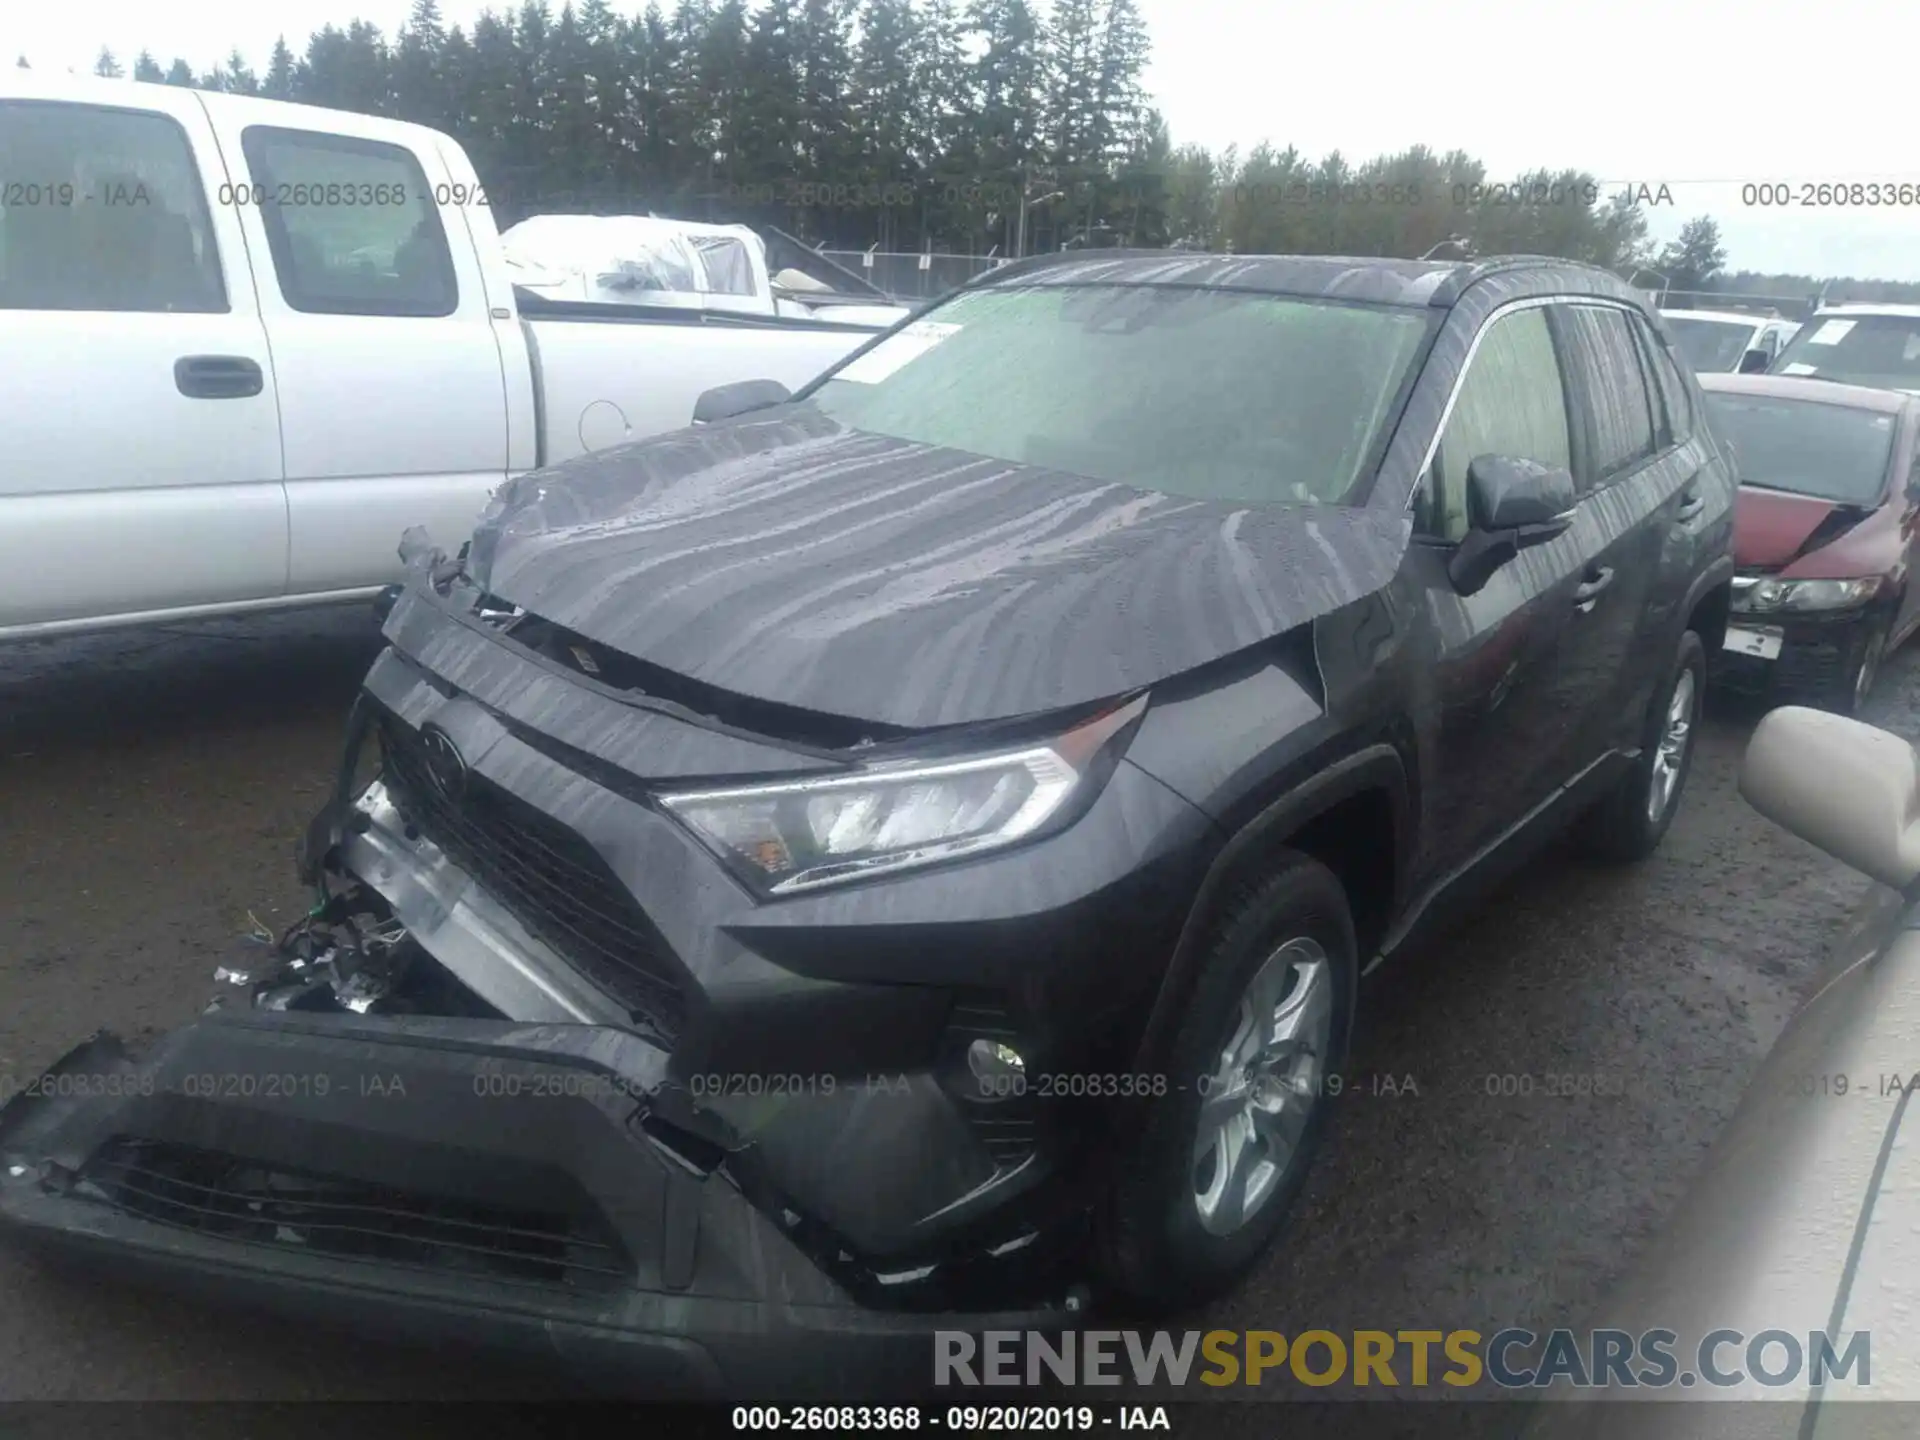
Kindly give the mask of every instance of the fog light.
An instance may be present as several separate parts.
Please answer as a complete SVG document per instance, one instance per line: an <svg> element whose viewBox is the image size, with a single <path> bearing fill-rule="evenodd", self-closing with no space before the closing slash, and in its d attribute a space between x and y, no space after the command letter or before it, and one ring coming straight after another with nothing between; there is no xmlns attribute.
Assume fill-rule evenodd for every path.
<svg viewBox="0 0 1920 1440"><path fill-rule="evenodd" d="M968 1068L980 1082L984 1093L998 1097L1018 1092L1015 1087L1024 1088L1025 1061L1018 1051L1003 1042L980 1038L972 1041L967 1050Z"/></svg>

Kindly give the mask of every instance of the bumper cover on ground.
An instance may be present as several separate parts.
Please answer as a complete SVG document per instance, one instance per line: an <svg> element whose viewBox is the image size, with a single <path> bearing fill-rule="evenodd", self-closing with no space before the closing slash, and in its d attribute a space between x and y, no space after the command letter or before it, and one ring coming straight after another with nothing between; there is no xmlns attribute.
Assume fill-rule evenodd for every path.
<svg viewBox="0 0 1920 1440"><path fill-rule="evenodd" d="M210 1016L167 1037L136 1063L110 1035L86 1042L0 1109L0 1228L190 1288L370 1332L537 1350L581 1369L613 1372L659 1396L846 1398L914 1393L931 1385L934 1329L1051 1329L1066 1322L1062 1311L979 1314L889 1312L857 1304L794 1240L800 1217L768 1218L728 1181L642 1127L665 1055L630 1033L602 1027L466 1020L250 1014Z"/></svg>

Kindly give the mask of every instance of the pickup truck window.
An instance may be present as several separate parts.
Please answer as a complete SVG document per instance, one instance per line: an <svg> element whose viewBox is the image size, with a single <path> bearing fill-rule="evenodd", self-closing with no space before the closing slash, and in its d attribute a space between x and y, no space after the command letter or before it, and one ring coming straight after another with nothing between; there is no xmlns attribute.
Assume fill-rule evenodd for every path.
<svg viewBox="0 0 1920 1440"><path fill-rule="evenodd" d="M1495 319L1480 338L1446 424L1432 469L1417 498L1415 521L1420 533L1455 542L1468 532L1467 471L1474 457L1490 454L1528 459L1567 469L1571 463L1567 400L1544 307L1518 310Z"/></svg>
<svg viewBox="0 0 1920 1440"><path fill-rule="evenodd" d="M1184 497L1261 504L1341 503L1361 482L1432 320L1426 311L1174 285L1040 285L964 291L834 373L811 396L823 411L856 429Z"/></svg>
<svg viewBox="0 0 1920 1440"><path fill-rule="evenodd" d="M256 126L245 129L241 139L260 209L281 293L289 307L307 313L432 317L450 315L458 305L458 286L432 188L414 155L401 146L324 133Z"/></svg>
<svg viewBox="0 0 1920 1440"><path fill-rule="evenodd" d="M1627 312L1610 306L1570 305L1560 308L1567 327L1568 358L1575 403L1584 406L1589 453L1586 475L1575 473L1583 492L1603 485L1654 455L1656 448L1655 424L1644 373Z"/></svg>
<svg viewBox="0 0 1920 1440"><path fill-rule="evenodd" d="M187 136L173 118L152 112L59 102L0 101L0 156L5 156L5 173L0 175L0 309L139 312L224 313L229 309L204 193Z"/></svg>

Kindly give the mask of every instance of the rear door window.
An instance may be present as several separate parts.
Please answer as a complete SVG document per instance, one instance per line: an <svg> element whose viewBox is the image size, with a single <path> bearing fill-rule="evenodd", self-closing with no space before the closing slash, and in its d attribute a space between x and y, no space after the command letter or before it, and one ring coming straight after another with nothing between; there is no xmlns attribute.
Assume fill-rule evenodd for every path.
<svg viewBox="0 0 1920 1440"><path fill-rule="evenodd" d="M203 187L187 135L172 117L146 111L56 102L0 100L0 310L226 313L229 308Z"/></svg>
<svg viewBox="0 0 1920 1440"><path fill-rule="evenodd" d="M1631 322L1646 367L1653 380L1651 395L1654 402L1657 439L1660 449L1688 441L1693 433L1693 415L1691 398L1676 365L1650 324L1636 315Z"/></svg>
<svg viewBox="0 0 1920 1440"><path fill-rule="evenodd" d="M401 146L333 134L257 126L244 130L242 144L265 227L281 294L291 309L307 313L433 317L449 315L457 308L458 290L451 254L432 191L417 158Z"/></svg>
<svg viewBox="0 0 1920 1440"><path fill-rule="evenodd" d="M1575 474L1582 492L1597 488L1640 466L1657 451L1653 403L1627 311L1610 306L1569 304L1558 307L1564 329L1572 394L1583 419L1587 453Z"/></svg>

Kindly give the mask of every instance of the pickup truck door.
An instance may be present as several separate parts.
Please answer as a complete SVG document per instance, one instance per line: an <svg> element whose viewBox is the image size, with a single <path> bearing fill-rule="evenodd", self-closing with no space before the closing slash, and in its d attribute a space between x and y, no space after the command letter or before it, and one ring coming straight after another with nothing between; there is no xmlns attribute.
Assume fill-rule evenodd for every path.
<svg viewBox="0 0 1920 1440"><path fill-rule="evenodd" d="M508 402L502 356L474 238L459 209L484 199L449 172L434 132L374 117L224 97L214 113L219 141L247 201L238 211L259 275L260 302L278 373L290 541L287 588L295 596L354 590L388 583L401 573L395 549L403 530L418 523L450 551L462 543L508 468Z"/></svg>
<svg viewBox="0 0 1920 1440"><path fill-rule="evenodd" d="M0 636L50 633L118 617L133 619L277 598L286 590L288 536L274 370L257 304L239 217L220 201L228 179L204 109L193 92L154 85L101 86L99 101L73 102L72 91L11 69L0 85L0 510Z"/></svg>

